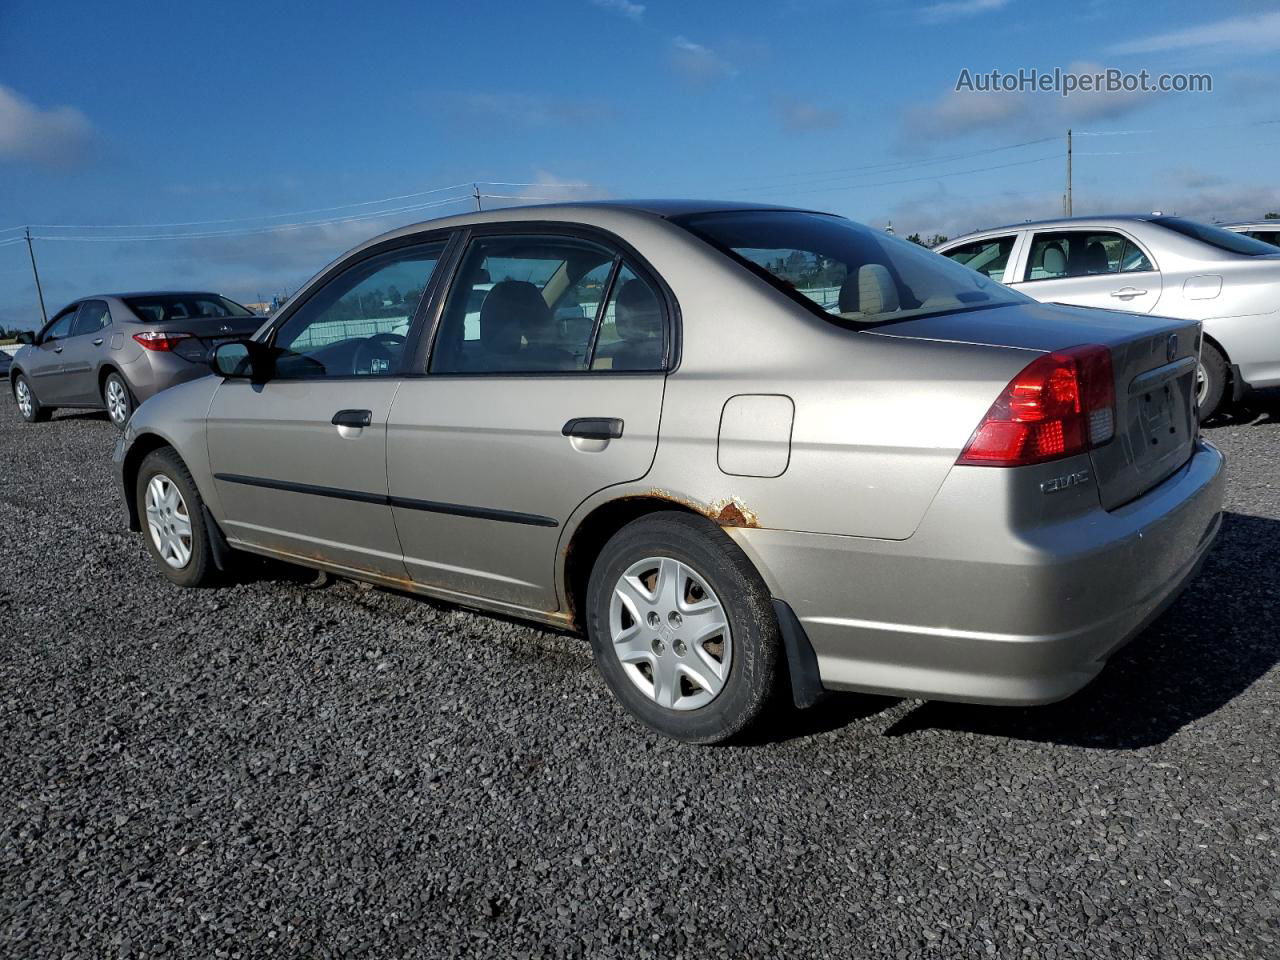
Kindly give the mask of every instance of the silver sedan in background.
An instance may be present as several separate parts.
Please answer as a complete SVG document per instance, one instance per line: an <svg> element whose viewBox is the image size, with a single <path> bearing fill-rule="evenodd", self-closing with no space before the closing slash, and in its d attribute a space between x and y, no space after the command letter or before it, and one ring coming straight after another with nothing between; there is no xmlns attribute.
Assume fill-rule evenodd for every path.
<svg viewBox="0 0 1280 960"><path fill-rule="evenodd" d="M1252 237L1177 217L1154 214L1049 220L1005 226L963 236L936 247L937 252L1040 300L1202 321L1205 336L1196 386L1201 416L1206 419L1228 402L1239 399L1249 388L1280 386L1280 249Z"/></svg>
<svg viewBox="0 0 1280 960"><path fill-rule="evenodd" d="M404 228L365 243L322 271L254 338L217 347L213 376L174 387L139 406L114 453L129 516L162 574L181 586L208 585L244 550L411 592L588 634L605 681L630 712L657 730L695 742L721 741L754 722L779 686L805 705L826 688L998 703L1041 703L1066 697L1097 675L1109 655L1161 611L1198 569L1220 526L1224 459L1200 437L1193 402L1199 323L1041 304L916 246L833 215L791 209L673 201L531 207L470 214ZM400 305L400 319L382 316L387 301Z"/></svg>
<svg viewBox="0 0 1280 960"><path fill-rule="evenodd" d="M250 335L265 319L219 294L203 292L150 292L90 296L67 305L38 331L19 335L22 344L6 374L21 416L29 422L45 421L56 408L105 409L116 428L123 429L136 404L171 385L208 374L208 352L220 342Z"/></svg>

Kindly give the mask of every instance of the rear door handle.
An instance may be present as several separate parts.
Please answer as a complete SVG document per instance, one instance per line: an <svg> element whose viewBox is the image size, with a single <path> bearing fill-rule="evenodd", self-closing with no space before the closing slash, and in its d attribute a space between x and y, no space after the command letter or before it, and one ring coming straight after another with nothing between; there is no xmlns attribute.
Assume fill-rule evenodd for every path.
<svg viewBox="0 0 1280 960"><path fill-rule="evenodd" d="M1131 299L1138 296L1145 295L1148 291L1131 287L1125 287L1110 293L1113 298L1126 299Z"/></svg>
<svg viewBox="0 0 1280 960"><path fill-rule="evenodd" d="M93 345L98 346L104 343L103 338L97 338L93 340Z"/></svg>
<svg viewBox="0 0 1280 960"><path fill-rule="evenodd" d="M617 439L623 436L624 420L616 418L608 418L592 417L570 419L562 429L562 435L575 438L601 440Z"/></svg>
<svg viewBox="0 0 1280 960"><path fill-rule="evenodd" d="M362 428L370 426L372 422L372 414L370 410L348 409L338 411L333 415L331 423L336 426L343 427Z"/></svg>

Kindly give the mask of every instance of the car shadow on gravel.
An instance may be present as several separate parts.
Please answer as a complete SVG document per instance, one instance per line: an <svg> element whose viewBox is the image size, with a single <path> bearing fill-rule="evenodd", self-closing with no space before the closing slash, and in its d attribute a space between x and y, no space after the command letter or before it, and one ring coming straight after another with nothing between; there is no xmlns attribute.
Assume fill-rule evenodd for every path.
<svg viewBox="0 0 1280 960"><path fill-rule="evenodd" d="M87 410L72 412L63 412L55 410L52 416L52 421L57 422L91 421L110 422L108 414L104 411Z"/></svg>
<svg viewBox="0 0 1280 960"><path fill-rule="evenodd" d="M1280 423L1280 388L1269 388L1252 392L1236 404L1206 421L1205 426L1209 429L1228 426L1264 425Z"/></svg>
<svg viewBox="0 0 1280 960"><path fill-rule="evenodd" d="M1138 637L1113 656L1100 675L1079 693L1055 705L1025 708L976 706L932 701L921 704L886 731L886 735L901 736L925 730L951 730L1064 745L1123 750L1144 748L1164 742L1185 726L1224 707L1280 662L1280 588L1273 572L1280 567L1280 520L1226 513L1222 534L1200 575L1172 607Z"/></svg>

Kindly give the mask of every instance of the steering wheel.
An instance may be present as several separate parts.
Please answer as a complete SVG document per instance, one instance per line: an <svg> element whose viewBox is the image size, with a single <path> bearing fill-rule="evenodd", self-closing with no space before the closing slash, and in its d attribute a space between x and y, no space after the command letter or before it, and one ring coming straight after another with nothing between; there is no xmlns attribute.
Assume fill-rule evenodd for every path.
<svg viewBox="0 0 1280 960"><path fill-rule="evenodd" d="M406 340L405 336L396 333L385 332L372 335L359 343L353 353L352 366L352 375L364 375L389 372Z"/></svg>

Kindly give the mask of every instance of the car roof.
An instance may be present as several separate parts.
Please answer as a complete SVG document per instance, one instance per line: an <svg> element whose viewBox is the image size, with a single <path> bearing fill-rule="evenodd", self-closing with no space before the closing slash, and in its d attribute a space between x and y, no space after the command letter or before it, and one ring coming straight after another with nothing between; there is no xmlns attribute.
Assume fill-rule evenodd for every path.
<svg viewBox="0 0 1280 960"><path fill-rule="evenodd" d="M1225 229L1242 228L1268 228L1280 230L1280 219L1273 218L1268 220L1243 221L1218 224L1214 224Z"/></svg>
<svg viewBox="0 0 1280 960"><path fill-rule="evenodd" d="M1161 213L1130 213L1093 216L1062 217L1037 220L1032 220L977 229L949 239L938 247L955 245L959 241L1005 231L1059 227L1068 228L1075 226L1093 226L1111 224L1143 222L1153 222L1168 215Z"/></svg>
<svg viewBox="0 0 1280 960"><path fill-rule="evenodd" d="M141 291L101 294L96 296L109 297L120 299L127 299L141 297L164 296L186 297L207 296L220 297L224 295L206 290L157 290L153 291ZM91 299L94 297L85 297L84 299Z"/></svg>

